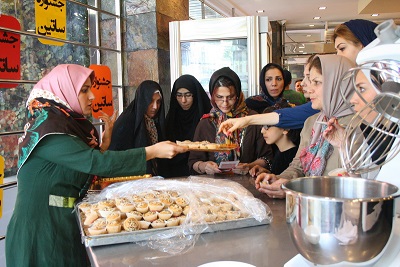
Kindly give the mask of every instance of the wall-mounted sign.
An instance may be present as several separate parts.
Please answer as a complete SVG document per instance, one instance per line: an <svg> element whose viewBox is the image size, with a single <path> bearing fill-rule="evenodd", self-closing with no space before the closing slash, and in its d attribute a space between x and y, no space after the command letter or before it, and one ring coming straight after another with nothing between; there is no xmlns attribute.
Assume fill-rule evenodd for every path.
<svg viewBox="0 0 400 267"><path fill-rule="evenodd" d="M36 33L44 36L57 38L65 40L66 38L66 0L35 0L35 13L36 29ZM39 41L44 44L61 46L65 43L39 38Z"/></svg>
<svg viewBox="0 0 400 267"><path fill-rule="evenodd" d="M15 80L21 80L20 59L20 35L18 34L0 30L0 79ZM15 17L4 15L0 15L0 25L1 27L19 30L21 29L19 21ZM17 86L19 84L11 83L0 83L0 88L12 88Z"/></svg>
<svg viewBox="0 0 400 267"><path fill-rule="evenodd" d="M101 114L100 110L101 111L105 112L107 115L112 116L114 111L113 103L112 88L111 71L109 67L102 65L90 65L89 68L95 71L95 78L92 85L91 89L95 97L94 101L92 103L92 113L94 117L98 119Z"/></svg>

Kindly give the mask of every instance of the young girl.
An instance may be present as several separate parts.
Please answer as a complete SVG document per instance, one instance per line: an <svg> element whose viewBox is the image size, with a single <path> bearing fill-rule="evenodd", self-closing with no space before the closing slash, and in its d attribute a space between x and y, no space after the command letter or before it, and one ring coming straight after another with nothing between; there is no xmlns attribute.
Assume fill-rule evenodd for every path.
<svg viewBox="0 0 400 267"><path fill-rule="evenodd" d="M274 150L274 156L271 162L268 162L266 169L258 165L254 166L249 172L250 175L254 177L264 172L268 172L272 173L279 174L285 170L289 165L292 161L296 154L300 141L300 135L301 129L286 129L274 126L264 125L262 128L261 132L263 135L265 142L270 145L275 145ZM290 104L286 101L277 102L274 106L269 107L264 110L264 113L269 113L279 109L286 108L291 108Z"/></svg>

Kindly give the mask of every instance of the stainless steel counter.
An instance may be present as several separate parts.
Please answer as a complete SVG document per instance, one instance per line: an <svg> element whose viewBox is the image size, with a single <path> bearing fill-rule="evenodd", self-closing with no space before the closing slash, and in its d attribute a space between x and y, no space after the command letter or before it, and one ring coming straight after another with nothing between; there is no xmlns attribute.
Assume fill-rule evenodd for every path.
<svg viewBox="0 0 400 267"><path fill-rule="evenodd" d="M273 217L272 223L268 225L216 232L212 233L201 234L194 247L184 254L173 256L136 244L123 244L93 247L88 247L87 251L93 266L126 266L137 267L156 266L195 267L209 262L218 261L238 261L248 263L260 267L265 267L269 266L278 267L283 265L298 253L290 238L285 219L285 200L271 199L264 194L259 193L254 187L253 182L255 180L247 176L231 176L212 176L212 178L222 178L234 180L246 187L253 195L268 204L272 211Z"/></svg>

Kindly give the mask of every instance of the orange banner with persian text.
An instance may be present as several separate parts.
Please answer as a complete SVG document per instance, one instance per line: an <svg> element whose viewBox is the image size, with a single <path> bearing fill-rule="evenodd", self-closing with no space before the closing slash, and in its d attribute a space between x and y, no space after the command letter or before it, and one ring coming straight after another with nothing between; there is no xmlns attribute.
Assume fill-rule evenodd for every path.
<svg viewBox="0 0 400 267"><path fill-rule="evenodd" d="M36 33L40 35L66 40L66 0L35 0L35 11L36 29ZM59 46L61 46L65 43L39 38L39 41L44 44Z"/></svg>
<svg viewBox="0 0 400 267"><path fill-rule="evenodd" d="M100 115L102 115L100 111L104 111L107 115L112 116L114 111L113 103L112 88L111 71L109 67L102 65L90 65L89 68L95 71L95 78L92 84L92 91L95 97L94 101L92 103L92 116L98 119Z"/></svg>
<svg viewBox="0 0 400 267"><path fill-rule="evenodd" d="M0 30L0 79L15 80L21 80L20 57L20 35L6 31ZM6 28L17 30L21 29L19 21L15 17L4 15L0 15L0 26ZM0 83L0 88L12 88L17 86L19 84L11 83Z"/></svg>

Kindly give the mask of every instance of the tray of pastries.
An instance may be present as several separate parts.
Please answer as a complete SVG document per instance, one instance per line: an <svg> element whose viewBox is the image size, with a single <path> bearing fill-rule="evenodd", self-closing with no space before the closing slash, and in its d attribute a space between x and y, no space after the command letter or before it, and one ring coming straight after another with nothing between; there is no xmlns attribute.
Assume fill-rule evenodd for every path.
<svg viewBox="0 0 400 267"><path fill-rule="evenodd" d="M225 230L267 224L268 220L259 221L254 218L244 208L237 196L228 193L224 196L216 195L211 192L200 191L190 196L178 190L151 190L147 189L140 192L136 192L94 201L85 200L77 204L77 217L83 241L86 246L94 246L141 241L147 240L157 234L168 229L175 229L179 231L180 226L183 230L186 226L193 227L207 225L205 232Z"/></svg>
<svg viewBox="0 0 400 267"><path fill-rule="evenodd" d="M177 144L182 146L186 146L190 151L194 151L215 152L220 152L229 151L237 148L239 146L236 144L230 143L224 144L220 144L212 143L208 141L192 141L186 140L184 141L176 141Z"/></svg>

